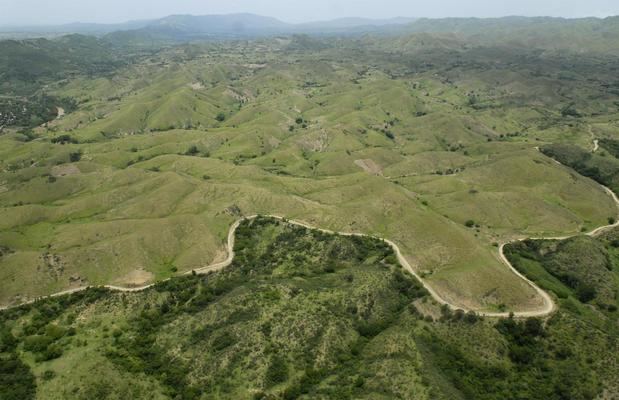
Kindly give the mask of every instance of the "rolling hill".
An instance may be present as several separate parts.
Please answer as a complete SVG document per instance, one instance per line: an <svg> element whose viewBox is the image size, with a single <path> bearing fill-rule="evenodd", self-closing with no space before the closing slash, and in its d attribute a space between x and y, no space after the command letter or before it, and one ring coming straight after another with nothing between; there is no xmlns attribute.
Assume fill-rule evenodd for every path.
<svg viewBox="0 0 619 400"><path fill-rule="evenodd" d="M74 35L61 38L0 42L1 109L0 130L0 308L0 358L0 398L53 398L262 399L607 399L617 397L618 277L617 201L610 191L619 188L619 98L613 20L526 19L414 21L399 35L372 34L327 36L275 32L290 28L275 20L248 15L203 17L177 16L99 38ZM368 21L337 21L348 26Z"/></svg>

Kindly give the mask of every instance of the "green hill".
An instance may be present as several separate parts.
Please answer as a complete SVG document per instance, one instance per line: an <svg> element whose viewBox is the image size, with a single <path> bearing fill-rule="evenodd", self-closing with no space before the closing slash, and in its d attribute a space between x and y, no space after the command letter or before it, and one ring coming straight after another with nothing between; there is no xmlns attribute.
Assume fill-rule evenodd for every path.
<svg viewBox="0 0 619 400"><path fill-rule="evenodd" d="M129 395L133 398L236 399L296 398L303 399L399 398L404 399L501 399L514 396L527 399L568 398L593 399L604 391L614 393L618 351L603 332L581 332L582 317L575 311L561 311L544 324L539 320L484 320L471 313L451 312L432 303L424 289L395 262L394 254L384 242L368 239L338 237L262 218L242 224L237 231L236 258L231 268L203 277L176 278L142 293L111 293L99 289L48 300L0 314L3 329L0 344L0 356L4 360L2 398L25 400L35 398L115 398Z"/></svg>
<svg viewBox="0 0 619 400"><path fill-rule="evenodd" d="M86 76L95 77L110 73L125 63L121 55L114 53L109 45L93 37L78 35L70 35L51 40L46 39L12 40L0 41L0 87L2 91L0 98L0 127L13 126L31 128L52 120L58 115L58 108L62 108L65 112L72 112L76 107L75 102L70 98L50 95L45 89L48 85L77 76Z"/></svg>
<svg viewBox="0 0 619 400"><path fill-rule="evenodd" d="M47 86L49 96L74 99L76 109L32 132L6 131L0 138L0 241L10 252L0 258L0 302L7 304L85 284L145 284L220 260L226 233L239 214L274 214L305 220L324 228L373 234L395 241L413 266L441 296L460 307L481 311L522 311L539 309L543 304L532 289L503 265L493 244L523 236L566 235L604 225L617 213L612 199L598 184L567 170L535 150L536 146L561 142L591 147L592 133L601 139L614 137L615 98L606 85L614 76L611 63L569 55L539 55L537 51L479 48L453 50L427 43L416 57L394 50L402 43L395 39L390 47L376 46L388 39L322 39L294 37L242 42L200 43L170 47L129 59L129 64L104 74L79 73ZM567 64L573 67L569 76L564 75Z"/></svg>
<svg viewBox="0 0 619 400"><path fill-rule="evenodd" d="M601 399L617 397L617 255L615 231L596 238L576 236L615 222L618 205L601 183L617 191L619 101L612 33L584 53L577 50L611 31L613 20L509 20L437 21L440 32L345 37L269 36L248 40L166 42L129 33L129 42L73 36L58 39L2 42L0 117L0 306L17 306L54 293L92 287L69 296L56 297L0 312L0 398L178 398L557 399ZM406 270L399 266L390 247L379 239L334 236L263 218L240 224L233 265L206 277L190 273L226 259L229 228L246 215L278 215L336 232L360 233L393 241L401 251ZM546 296L507 266L500 252L503 247L515 266L549 294L559 308L549 316ZM478 314L525 315L543 315L543 319L479 318ZM131 294L97 289L103 285L149 289ZM174 17L169 23L190 33L196 26ZM517 239L573 236L565 241L522 241ZM510 40L542 36L529 47ZM571 41L567 27L580 26L579 40ZM479 37L474 30L483 28L497 36Z"/></svg>

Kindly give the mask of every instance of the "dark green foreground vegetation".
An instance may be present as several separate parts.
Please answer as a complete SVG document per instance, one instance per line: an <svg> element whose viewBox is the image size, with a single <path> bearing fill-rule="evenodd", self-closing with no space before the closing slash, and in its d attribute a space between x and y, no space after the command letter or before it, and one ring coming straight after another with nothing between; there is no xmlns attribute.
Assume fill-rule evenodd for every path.
<svg viewBox="0 0 619 400"><path fill-rule="evenodd" d="M603 324L593 330L584 325L592 312L567 293L573 307L565 307L546 322L539 320L489 320L435 306L423 287L398 265L392 249L380 240L334 236L264 218L242 223L237 232L235 263L224 271L206 276L179 277L137 294L111 293L101 288L45 301L0 313L1 335L0 399L62 398L97 399L111 398L252 399L350 399L354 398L455 399L593 399L605 389L610 396L618 391L612 384L618 371L617 331ZM616 321L616 311L609 307L608 293L598 289L605 308L598 318ZM611 269L615 264L614 250L608 250ZM528 254L523 248L522 253L510 252L516 260Z"/></svg>

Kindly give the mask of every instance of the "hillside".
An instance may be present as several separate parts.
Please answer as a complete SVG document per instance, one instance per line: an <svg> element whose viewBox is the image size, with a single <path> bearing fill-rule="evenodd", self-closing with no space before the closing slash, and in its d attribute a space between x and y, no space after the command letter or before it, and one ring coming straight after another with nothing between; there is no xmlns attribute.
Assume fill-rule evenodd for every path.
<svg viewBox="0 0 619 400"><path fill-rule="evenodd" d="M14 40L0 41L0 73L3 83L3 88L11 90L27 83L40 86L42 82L49 82L69 77L72 74L84 73L89 74L105 71L110 71L120 64L108 45L93 37L77 35L70 35L52 40L42 39L35 39L19 41Z"/></svg>
<svg viewBox="0 0 619 400"><path fill-rule="evenodd" d="M97 77L110 73L128 62L131 57L115 52L109 44L90 36L70 35L51 40L45 39L13 40L0 41L0 86L2 93L0 97L0 129L13 126L30 128L38 126L57 117L59 108L66 112L74 111L76 103L68 97L50 95L45 89L50 84L77 76Z"/></svg>
<svg viewBox="0 0 619 400"><path fill-rule="evenodd" d="M333 236L263 218L241 224L237 231L236 258L230 269L203 277L175 278L143 293L123 294L94 289L82 293L48 300L0 314L3 328L0 344L0 357L4 358L2 399L59 398L73 399L130 397L134 398L181 399L368 399L372 398L429 399L502 399L514 396L527 399L594 398L604 391L608 396L616 395L617 349L605 348L608 338L601 332L584 333L578 328L583 319L576 311L561 311L544 324L539 320L484 320L471 313L451 312L434 304L422 287L394 262L394 253L381 241Z"/></svg>
<svg viewBox="0 0 619 400"><path fill-rule="evenodd" d="M398 53L403 37L380 49L386 39L329 39L298 36L245 42L200 43L169 47L128 60L129 64L102 75L79 73L46 88L47 95L71 99L76 109L31 132L9 128L0 138L0 241L6 250L0 260L0 301L6 305L74 287L103 284L143 285L221 260L226 231L240 215L275 214L306 221L324 229L372 234L395 242L419 274L445 300L461 308L487 312L536 311L545 306L534 290L500 262L497 245L514 237L574 234L606 224L618 214L613 199L596 183L567 170L535 149L546 144L565 142L587 148L595 137L613 139L617 97L606 85L615 78L610 56L606 59L550 55L489 47L450 49L428 43Z"/></svg>

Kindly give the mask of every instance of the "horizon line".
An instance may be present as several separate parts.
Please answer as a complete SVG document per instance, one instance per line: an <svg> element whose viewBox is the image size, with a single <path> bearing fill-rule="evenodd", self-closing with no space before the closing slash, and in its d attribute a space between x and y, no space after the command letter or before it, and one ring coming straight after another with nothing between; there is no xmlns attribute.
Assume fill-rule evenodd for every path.
<svg viewBox="0 0 619 400"><path fill-rule="evenodd" d="M0 24L0 28L29 28L60 27L72 25L98 25L105 26L154 21L176 16L197 17L207 17L211 16L218 17L246 15L270 18L289 25L299 25L320 23L351 19L361 19L371 21L385 21L399 19L413 19L417 20L426 19L430 20L453 19L479 19L484 20L512 18L547 18L568 20L591 19L597 19L602 20L619 16L619 14L600 16L591 15L574 17L543 15L521 15L515 14L489 17L471 16L444 16L440 17L408 16L398 15L390 17L380 18L376 18L361 16L350 16L338 17L330 19L319 19L307 21L298 21L296 22L272 16L247 12L238 12L236 13L196 14L190 14L184 13L163 15L159 17L151 18L126 19L113 22L91 22L78 20L69 22L43 23L30 23Z"/></svg>

